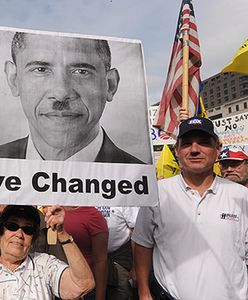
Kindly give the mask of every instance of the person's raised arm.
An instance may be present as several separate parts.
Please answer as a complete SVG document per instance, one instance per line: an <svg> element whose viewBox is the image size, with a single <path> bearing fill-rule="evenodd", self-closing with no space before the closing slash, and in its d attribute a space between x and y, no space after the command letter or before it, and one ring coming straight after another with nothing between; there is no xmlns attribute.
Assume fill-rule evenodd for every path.
<svg viewBox="0 0 248 300"><path fill-rule="evenodd" d="M69 266L62 274L59 287L60 295L61 299L73 299L86 294L93 289L95 285L93 275L83 255L77 246L73 241L71 236L65 231L63 226L65 214L65 212L63 208L59 206L53 206L45 208L45 220L48 228L56 229L58 236L58 241L61 243L67 259Z"/></svg>
<svg viewBox="0 0 248 300"><path fill-rule="evenodd" d="M136 277L139 295L139 300L152 300L152 297L150 293L149 284L149 276L151 269L152 252L152 248L147 248L135 243L134 248L134 262Z"/></svg>

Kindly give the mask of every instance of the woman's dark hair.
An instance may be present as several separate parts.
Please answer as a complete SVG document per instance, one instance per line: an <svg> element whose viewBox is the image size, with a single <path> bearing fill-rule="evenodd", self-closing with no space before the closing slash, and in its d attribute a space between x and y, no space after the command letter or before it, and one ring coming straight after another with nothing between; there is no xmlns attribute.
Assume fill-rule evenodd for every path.
<svg viewBox="0 0 248 300"><path fill-rule="evenodd" d="M4 208L4 209L1 215L0 220L0 236L2 236L4 231L4 226L8 221L10 217L16 217L24 219L32 222L35 231L34 232L32 242L34 242L38 237L40 230L40 218L38 210L35 207L27 205L9 205Z"/></svg>

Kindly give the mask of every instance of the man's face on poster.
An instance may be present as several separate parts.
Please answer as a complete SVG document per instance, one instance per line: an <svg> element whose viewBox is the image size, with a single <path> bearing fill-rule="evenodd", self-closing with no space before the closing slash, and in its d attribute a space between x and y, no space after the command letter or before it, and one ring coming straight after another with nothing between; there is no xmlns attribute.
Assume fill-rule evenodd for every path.
<svg viewBox="0 0 248 300"><path fill-rule="evenodd" d="M78 146L82 148L94 139L99 129L99 119L100 119L107 101L111 101L117 89L119 79L117 70L113 69L108 69L96 49L96 41L92 39L84 39L43 35L25 34L24 42L24 46L17 50L15 62L6 62L5 70L10 88L14 96L20 96L21 101L24 112L29 122L30 131L33 139L37 138L42 140L50 146L59 149Z"/></svg>

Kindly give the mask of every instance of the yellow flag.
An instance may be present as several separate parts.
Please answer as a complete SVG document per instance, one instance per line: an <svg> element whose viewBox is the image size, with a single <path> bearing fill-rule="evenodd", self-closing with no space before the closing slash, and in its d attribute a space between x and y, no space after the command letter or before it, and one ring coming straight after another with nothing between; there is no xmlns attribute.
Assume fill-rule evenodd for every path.
<svg viewBox="0 0 248 300"><path fill-rule="evenodd" d="M197 116L200 117L204 118L208 118L208 116L203 102L202 95L200 95L199 101L198 105L199 105L198 109L198 113Z"/></svg>
<svg viewBox="0 0 248 300"><path fill-rule="evenodd" d="M224 73L231 72L235 72L244 74L248 74L248 38L239 49L236 54L231 63L225 67L222 71Z"/></svg>
<svg viewBox="0 0 248 300"><path fill-rule="evenodd" d="M173 154L168 145L164 145L163 148L156 165L157 175L157 177L158 179L167 178L174 176L180 173L180 169L178 164Z"/></svg>
<svg viewBox="0 0 248 300"><path fill-rule="evenodd" d="M218 162L215 162L214 165L214 169L213 170L216 175L221 176L221 174L220 167Z"/></svg>

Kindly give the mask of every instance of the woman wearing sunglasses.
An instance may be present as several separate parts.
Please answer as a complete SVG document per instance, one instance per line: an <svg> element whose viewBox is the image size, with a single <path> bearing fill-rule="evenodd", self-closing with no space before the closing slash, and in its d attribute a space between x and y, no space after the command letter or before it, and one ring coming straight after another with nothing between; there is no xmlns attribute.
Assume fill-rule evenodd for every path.
<svg viewBox="0 0 248 300"><path fill-rule="evenodd" d="M40 227L40 218L37 209L31 206L27 206L7 205L3 211L0 220L0 299L31 299L48 300L53 299L57 296L63 299L75 299L89 292L94 286L94 281L93 276L88 265L80 251L69 234L64 231L63 226L65 212L62 207L57 206L47 207L45 218L47 226L58 231L58 241L61 243L69 264L69 266L51 255L43 253L29 253L31 247L39 235Z"/></svg>

